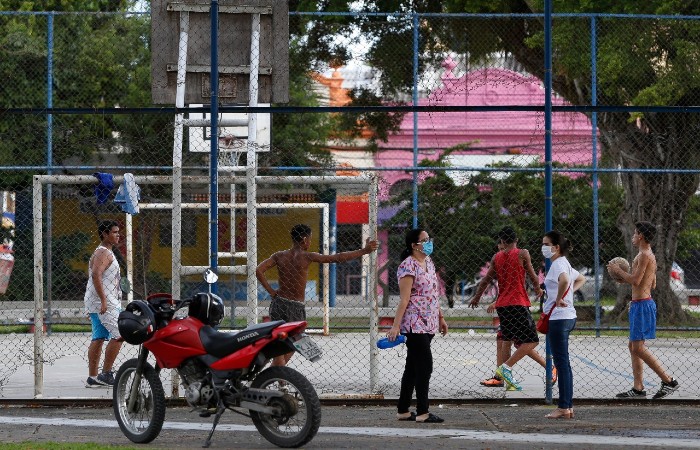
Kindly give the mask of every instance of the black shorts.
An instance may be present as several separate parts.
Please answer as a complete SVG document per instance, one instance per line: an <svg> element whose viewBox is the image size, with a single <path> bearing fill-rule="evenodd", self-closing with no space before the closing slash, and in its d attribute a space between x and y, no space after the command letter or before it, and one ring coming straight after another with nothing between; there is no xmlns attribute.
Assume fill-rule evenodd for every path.
<svg viewBox="0 0 700 450"><path fill-rule="evenodd" d="M304 302L289 300L279 296L272 299L269 309L269 316L271 321L280 320L287 322L306 321L306 314Z"/></svg>
<svg viewBox="0 0 700 450"><path fill-rule="evenodd" d="M504 340L517 342L521 344L528 343L538 343L539 339L535 324L528 307L522 306L507 306L495 308L499 316L501 332Z"/></svg>

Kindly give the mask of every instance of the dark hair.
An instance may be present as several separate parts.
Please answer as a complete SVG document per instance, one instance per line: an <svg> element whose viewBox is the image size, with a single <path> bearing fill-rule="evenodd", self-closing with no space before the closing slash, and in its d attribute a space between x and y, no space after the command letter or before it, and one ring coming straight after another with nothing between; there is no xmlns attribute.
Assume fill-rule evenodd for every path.
<svg viewBox="0 0 700 450"><path fill-rule="evenodd" d="M113 220L106 220L99 223L97 230L99 240L102 241L103 237L103 234L108 234L110 233L112 228L116 226L117 227L119 226L118 222Z"/></svg>
<svg viewBox="0 0 700 450"><path fill-rule="evenodd" d="M418 242L420 234L425 230L421 228L412 229L407 231L405 238L405 247L402 251L401 256L401 260L405 259L411 255L413 250L412 245Z"/></svg>
<svg viewBox="0 0 700 450"><path fill-rule="evenodd" d="M498 234L498 239L502 241L505 244L511 244L517 240L517 235L514 229L510 226L506 226L501 229Z"/></svg>
<svg viewBox="0 0 700 450"><path fill-rule="evenodd" d="M571 250L572 246L569 240L561 233L555 230L553 230L543 235L549 238L552 243L552 245L556 245L560 247L560 252L562 256L567 256Z"/></svg>
<svg viewBox="0 0 700 450"><path fill-rule="evenodd" d="M647 243L651 243L655 237L657 231L655 225L649 222L645 221L635 222L635 227L638 233L642 235Z"/></svg>
<svg viewBox="0 0 700 450"><path fill-rule="evenodd" d="M302 224L298 224L293 226L291 230L291 237L293 242L298 243L302 242L305 237L309 237L311 234L311 229L308 225Z"/></svg>

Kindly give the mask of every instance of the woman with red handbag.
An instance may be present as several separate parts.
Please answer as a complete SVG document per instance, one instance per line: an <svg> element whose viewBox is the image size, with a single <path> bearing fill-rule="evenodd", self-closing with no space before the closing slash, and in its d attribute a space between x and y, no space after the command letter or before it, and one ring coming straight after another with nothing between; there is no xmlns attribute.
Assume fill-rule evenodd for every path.
<svg viewBox="0 0 700 450"><path fill-rule="evenodd" d="M547 336L553 357L554 364L558 372L558 385L559 391L558 408L545 417L553 419L569 419L574 417L573 406L573 377L569 357L569 336L576 323L576 311L573 304L574 300L573 292L581 287L585 281L584 276L572 268L567 258L571 246L568 238L556 231L550 231L544 235L542 243L542 253L544 257L550 259L551 265L544 281L547 295L547 299L543 308L543 312L550 315Z"/></svg>

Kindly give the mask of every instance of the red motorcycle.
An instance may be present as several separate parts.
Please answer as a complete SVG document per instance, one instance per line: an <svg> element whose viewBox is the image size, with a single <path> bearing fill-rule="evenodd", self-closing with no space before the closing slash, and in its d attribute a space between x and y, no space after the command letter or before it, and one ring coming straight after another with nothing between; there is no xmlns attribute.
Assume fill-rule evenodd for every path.
<svg viewBox="0 0 700 450"><path fill-rule="evenodd" d="M251 418L258 431L270 442L281 447L299 447L309 442L318 431L321 419L320 401L311 383L300 373L292 368L279 366L264 368L273 357L296 351L311 361L321 358L321 349L304 332L308 322L293 322L275 321L253 325L236 333L219 332L215 328L225 314L222 299L212 293L198 293L190 300L174 301L169 294L154 294L145 301L139 300L129 303L119 317L119 331L126 342L140 346L138 357L125 362L117 372L113 392L113 407L116 418L123 433L134 443L149 443L159 435L165 418L165 394L158 372L165 368L175 369L179 375L187 403L204 418L214 414L214 422L203 447L208 447L221 415L228 409ZM190 307L186 318L177 318L174 313L186 306ZM147 360L151 352L155 358L155 369ZM249 415L239 409L249 410Z"/></svg>

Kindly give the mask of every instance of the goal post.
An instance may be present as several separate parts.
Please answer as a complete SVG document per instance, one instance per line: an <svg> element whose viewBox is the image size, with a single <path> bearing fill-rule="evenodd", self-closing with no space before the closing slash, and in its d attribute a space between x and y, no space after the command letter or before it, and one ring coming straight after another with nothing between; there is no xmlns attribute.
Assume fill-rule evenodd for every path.
<svg viewBox="0 0 700 450"><path fill-rule="evenodd" d="M43 230L44 220L43 201L45 185L93 185L98 182L93 175L34 175L33 180L33 225L34 261L34 356L35 398L40 398L43 394L43 339L42 332L44 321L44 241ZM377 240L378 192L378 178L374 173L366 176L353 177L343 176L256 176L256 183L261 185L280 186L295 185L299 186L326 185L336 187L346 185L368 192L369 205L368 238ZM368 255L367 293L370 309L370 341L375 342L378 336L377 256L374 252ZM328 266L324 265L323 286L320 290L324 293L323 334L328 334L330 330L330 310L328 302L329 278ZM157 175L135 175L135 183L142 185L166 185L172 183L173 176ZM294 207L319 208L323 211L323 229L327 236L330 231L329 225L330 221L328 204L302 203ZM183 184L207 185L210 181L208 176L183 176L181 180ZM172 286L180 286L182 275L191 271L187 266L181 266L172 272ZM221 185L229 185L247 183L244 177L222 176L218 178ZM247 306L254 309L249 314L257 319L258 309L258 299L256 295L247 299ZM133 229L129 216L125 221L125 231L132 235ZM113 180L116 186L123 181L123 175L114 175ZM329 248L326 237L322 250L326 254ZM257 227L247 231L253 236L257 236ZM234 203L229 208L243 207L249 205ZM179 200L182 206L189 206L180 199L173 199L173 204ZM375 350L371 350L371 360L377 357ZM257 208L267 206L263 202L255 204ZM134 248L127 243L127 250L130 254ZM148 202L143 202L139 207L148 208ZM228 272L228 268L220 265L221 269ZM129 263L133 268L133 259Z"/></svg>

